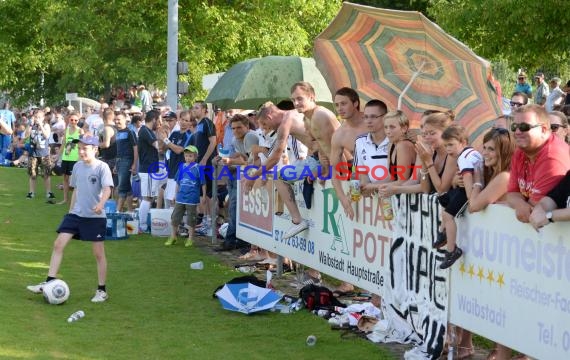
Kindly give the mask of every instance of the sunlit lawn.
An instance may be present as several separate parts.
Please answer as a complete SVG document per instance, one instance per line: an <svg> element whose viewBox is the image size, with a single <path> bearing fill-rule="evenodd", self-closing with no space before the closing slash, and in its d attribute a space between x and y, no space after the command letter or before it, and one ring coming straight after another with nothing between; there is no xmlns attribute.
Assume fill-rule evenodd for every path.
<svg viewBox="0 0 570 360"><path fill-rule="evenodd" d="M393 359L387 350L363 340L341 340L337 331L331 331L326 321L304 311L289 315L268 312L248 316L223 310L211 294L216 287L239 274L202 253L200 249L186 249L180 245L170 248L163 247L164 239L147 236L132 237L128 240L106 242L109 271L108 282L109 302L93 305L90 300L97 286L96 268L90 245L75 240L67 248L59 276L71 286L71 297L64 305L47 305L41 295L30 294L24 286L45 280L56 227L67 209L61 206L47 204L41 195L31 200L25 199L28 178L24 169L0 168L0 320L0 359L306 359ZM65 320L72 312L82 309L86 312L85 318L69 325ZM205 262L204 270L189 270L189 264L197 259ZM308 347L304 341L310 333L318 337L317 346ZM43 183L39 180L37 194L44 194ZM62 179L53 178L53 189ZM56 196L61 199L61 192L56 190Z"/></svg>

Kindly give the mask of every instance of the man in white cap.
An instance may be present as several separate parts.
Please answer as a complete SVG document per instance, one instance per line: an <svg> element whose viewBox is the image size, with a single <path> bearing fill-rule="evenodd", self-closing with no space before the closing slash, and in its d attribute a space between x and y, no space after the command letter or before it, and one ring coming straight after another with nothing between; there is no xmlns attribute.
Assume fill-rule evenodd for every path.
<svg viewBox="0 0 570 360"><path fill-rule="evenodd" d="M546 99L545 108L547 112L553 111L555 105L563 104L565 97L565 93L561 90L560 86L561 82L561 78L555 77L549 81L550 93Z"/></svg>
<svg viewBox="0 0 570 360"><path fill-rule="evenodd" d="M544 105L549 94L549 88L544 81L544 74L541 72L537 72L534 78L534 79L536 83L536 90L534 94L534 103L538 105L544 106Z"/></svg>

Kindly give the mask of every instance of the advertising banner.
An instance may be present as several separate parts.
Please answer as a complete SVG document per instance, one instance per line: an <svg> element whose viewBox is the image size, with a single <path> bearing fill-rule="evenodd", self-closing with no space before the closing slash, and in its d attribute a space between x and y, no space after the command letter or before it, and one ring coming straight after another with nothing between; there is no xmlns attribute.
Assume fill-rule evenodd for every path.
<svg viewBox="0 0 570 360"><path fill-rule="evenodd" d="M436 358L442 351L447 322L447 272L436 268L444 255L431 247L440 219L436 197L418 194L395 196L391 198L395 218L390 222L384 218L382 202L377 197L363 198L353 204L356 214L354 221L347 218L333 188L315 185L311 208L307 209L300 181L292 187L303 218L309 222L309 229L289 239L283 239L283 233L293 224L288 213L273 217L273 223L263 210L253 213L257 203L263 209L262 193L273 193L258 181L251 192L247 194L240 190L238 228L238 237L319 271L377 294L381 295L385 306L389 306L391 317L399 317L391 322L395 333L404 335L390 341L413 342L418 345L417 349L427 358ZM272 235L267 231L269 223L273 225Z"/></svg>
<svg viewBox="0 0 570 360"><path fill-rule="evenodd" d="M493 205L480 213L470 214L458 222L458 243L464 251L464 255L452 268L451 276L450 315L451 322L530 356L542 359L570 359L570 222L565 222L550 224L536 231L530 225L518 222L512 209L501 205Z"/></svg>

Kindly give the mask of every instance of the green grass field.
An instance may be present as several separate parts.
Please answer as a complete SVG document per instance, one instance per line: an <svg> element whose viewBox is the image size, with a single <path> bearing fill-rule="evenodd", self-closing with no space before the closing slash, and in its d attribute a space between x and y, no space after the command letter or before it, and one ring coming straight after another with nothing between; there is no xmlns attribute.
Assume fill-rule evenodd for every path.
<svg viewBox="0 0 570 360"><path fill-rule="evenodd" d="M46 204L44 195L25 200L28 179L25 169L0 168L0 319L0 359L352 359L394 359L391 353L372 343L358 339L340 340L339 332L331 330L327 322L305 311L288 315L268 312L248 316L223 310L211 294L216 287L239 274L196 248L187 249L180 245L169 248L163 246L164 239L141 235L120 241L107 241L108 275L107 286L110 298L106 303L94 304L90 302L97 285L96 267L90 244L74 241L66 249L59 277L67 282L71 290L71 298L61 306L47 305L42 296L29 293L25 286L45 280L56 228L68 207ZM65 319L76 310L85 310L86 317L69 325ZM190 270L189 263L204 260L205 270ZM312 333L319 339L315 347L308 347L304 341ZM44 194L43 182L39 179L37 194ZM52 178L53 189L62 179ZM56 190L56 196L61 200L61 192Z"/></svg>

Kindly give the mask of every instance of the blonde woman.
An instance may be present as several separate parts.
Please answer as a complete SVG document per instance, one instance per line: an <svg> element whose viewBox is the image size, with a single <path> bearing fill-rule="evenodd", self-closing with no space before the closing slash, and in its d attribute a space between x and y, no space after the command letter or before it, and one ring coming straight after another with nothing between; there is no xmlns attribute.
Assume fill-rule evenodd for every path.
<svg viewBox="0 0 570 360"><path fill-rule="evenodd" d="M408 137L409 121L406 115L402 111L398 110L386 113L383 118L384 124L384 133L390 144L388 152L388 166L387 170L390 181L390 185L397 185L402 184L410 178L413 172L416 157L416 153L413 142ZM386 192L387 184L377 183L367 184L362 188L367 192L377 190L381 196L389 196Z"/></svg>

